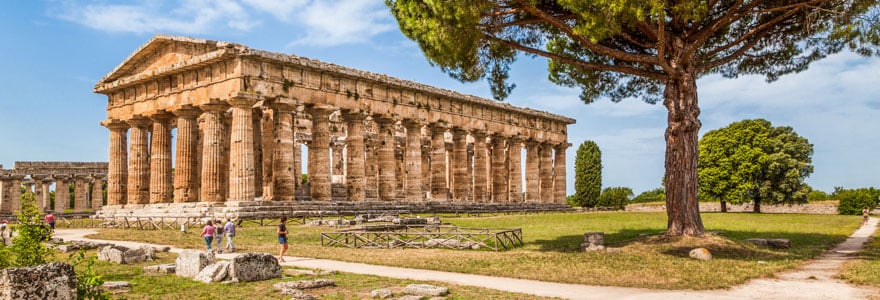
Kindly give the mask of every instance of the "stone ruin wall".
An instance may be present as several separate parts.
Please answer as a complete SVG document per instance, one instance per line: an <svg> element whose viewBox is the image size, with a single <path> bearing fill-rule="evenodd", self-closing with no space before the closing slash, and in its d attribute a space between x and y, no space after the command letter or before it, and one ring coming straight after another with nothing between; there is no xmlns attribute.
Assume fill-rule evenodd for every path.
<svg viewBox="0 0 880 300"><path fill-rule="evenodd" d="M52 211L56 213L62 213L66 210L77 212L100 209L103 205L103 184L107 176L108 162L37 162L15 161L13 169L0 169L0 215L9 215L21 209L21 187L24 186L26 191L33 193L38 207L45 211ZM52 184L56 186L63 186L74 185L74 202L72 207L68 201L56 201L55 206L51 207L50 193ZM56 198L71 197L69 189L56 190Z"/></svg>
<svg viewBox="0 0 880 300"><path fill-rule="evenodd" d="M573 119L372 73L300 57L251 49L243 45L181 37L155 36L95 85L95 92L108 95L107 119L101 123L110 129L110 155L107 204L115 208L130 205L201 202L214 203L249 201L361 201L496 203L565 203L565 149L569 147L566 129ZM307 160L309 183L301 183L298 165ZM176 128L178 149L171 154L171 130ZM172 175L170 157L175 154L177 164ZM527 152L526 162L519 158L522 151ZM303 147L308 147L307 157L301 157Z"/></svg>

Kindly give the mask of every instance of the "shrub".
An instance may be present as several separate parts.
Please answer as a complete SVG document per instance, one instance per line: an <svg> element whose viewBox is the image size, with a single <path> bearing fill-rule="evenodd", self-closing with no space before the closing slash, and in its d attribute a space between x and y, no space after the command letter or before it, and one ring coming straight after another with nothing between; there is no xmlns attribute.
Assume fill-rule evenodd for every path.
<svg viewBox="0 0 880 300"><path fill-rule="evenodd" d="M661 187L643 192L631 200L631 203L636 203L657 202L665 202L666 200L665 189Z"/></svg>
<svg viewBox="0 0 880 300"><path fill-rule="evenodd" d="M599 197L598 206L612 208L618 210L623 210L630 201L630 197L632 197L633 193L631 189L627 187L610 187L605 189L604 189Z"/></svg>
<svg viewBox="0 0 880 300"><path fill-rule="evenodd" d="M42 219L42 215L40 209L36 207L34 196L32 193L26 193L26 197L23 198L21 211L18 215L18 223L14 228L18 234L12 241L12 245L8 249L11 253L11 267L24 267L40 265L47 263L47 257L52 255L51 251L45 246L41 242L49 237L49 229Z"/></svg>
<svg viewBox="0 0 880 300"><path fill-rule="evenodd" d="M838 211L840 214L847 215L857 215L861 214L861 210L865 208L874 208L878 206L878 197L880 197L880 191L872 187L870 188L863 188L848 190L840 188L841 189L836 188L834 193L839 200Z"/></svg>
<svg viewBox="0 0 880 300"><path fill-rule="evenodd" d="M808 194L807 198L808 202L817 201L829 200L830 196L826 193L820 190L813 190Z"/></svg>
<svg viewBox="0 0 880 300"><path fill-rule="evenodd" d="M94 255L86 258L84 250L80 249L78 252L71 254L68 258L68 262L75 267L77 267L81 264L85 263L85 268L76 273L77 285L77 299L83 299L102 300L109 299L101 287L105 283L101 276L96 274L93 269L93 266L97 259Z"/></svg>

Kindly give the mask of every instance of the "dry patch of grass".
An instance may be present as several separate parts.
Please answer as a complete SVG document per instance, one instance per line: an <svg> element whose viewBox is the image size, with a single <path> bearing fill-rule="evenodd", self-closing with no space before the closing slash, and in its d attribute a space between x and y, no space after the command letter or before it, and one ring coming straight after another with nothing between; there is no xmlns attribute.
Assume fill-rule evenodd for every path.
<svg viewBox="0 0 880 300"><path fill-rule="evenodd" d="M703 213L703 220L708 231L719 231L720 235L707 238L684 238L669 240L658 240L666 225L666 213L603 212L599 213L573 213L450 218L443 220L464 227L522 228L525 245L521 248L505 252L428 249L356 249L324 247L320 245L320 232L334 229L289 225L291 246L288 255L340 260L384 265L581 284L670 289L705 289L724 288L743 283L751 278L764 277L795 266L846 238L861 222L860 218L851 216L778 214L741 214ZM203 247L197 232L182 233L175 231L140 231L105 229L94 238L133 240L197 249ZM276 253L275 228L270 226L247 226L239 230L236 243L242 251ZM619 249L614 253L584 253L579 251L583 232L605 231L606 245ZM787 238L793 242L790 250L760 249L740 241L752 238ZM710 261L697 261L687 257L687 252L696 247L704 247L710 250L715 258Z"/></svg>
<svg viewBox="0 0 880 300"><path fill-rule="evenodd" d="M845 264L842 271L839 276L848 282L853 283L862 284L880 287L880 240L875 237L866 246L865 250L858 259Z"/></svg>

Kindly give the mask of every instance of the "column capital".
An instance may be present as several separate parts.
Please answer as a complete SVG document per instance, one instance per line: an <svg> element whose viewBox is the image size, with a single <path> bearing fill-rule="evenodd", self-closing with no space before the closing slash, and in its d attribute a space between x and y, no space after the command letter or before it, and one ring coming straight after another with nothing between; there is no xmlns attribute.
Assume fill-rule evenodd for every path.
<svg viewBox="0 0 880 300"><path fill-rule="evenodd" d="M573 145L572 144L566 141L560 143L555 145L555 149L564 150L565 150Z"/></svg>
<svg viewBox="0 0 880 300"><path fill-rule="evenodd" d="M476 139L484 139L487 137L487 133L486 131L481 129L476 129L478 130L473 130L469 133Z"/></svg>
<svg viewBox="0 0 880 300"><path fill-rule="evenodd" d="M31 178L35 181L38 181L46 178L50 175L46 174L30 174Z"/></svg>
<svg viewBox="0 0 880 300"><path fill-rule="evenodd" d="M15 181L19 181L24 179L25 177L25 175L17 174L10 174L10 176L11 180Z"/></svg>
<svg viewBox="0 0 880 300"><path fill-rule="evenodd" d="M523 143L524 141L525 140L521 137L517 135L518 136L513 136L508 138L508 141L511 143Z"/></svg>
<svg viewBox="0 0 880 300"><path fill-rule="evenodd" d="M358 110L342 110L341 112L341 116L345 121L350 122L361 122L365 120L365 119L370 115L365 112Z"/></svg>
<svg viewBox="0 0 880 300"><path fill-rule="evenodd" d="M304 110L309 114L313 115L313 118L317 115L323 118L329 118L330 114L337 110L334 106L326 105L306 104Z"/></svg>
<svg viewBox="0 0 880 300"><path fill-rule="evenodd" d="M295 100L291 98L280 96L272 99L268 102L268 107L283 112L294 112L297 108L297 104Z"/></svg>
<svg viewBox="0 0 880 300"><path fill-rule="evenodd" d="M107 177L107 175L106 174L96 173L91 175L92 178L97 180L101 180Z"/></svg>
<svg viewBox="0 0 880 300"><path fill-rule="evenodd" d="M430 123L427 125L432 132L437 131L435 130L440 130L444 132L449 129L449 127L446 123L436 122L432 122L434 123Z"/></svg>
<svg viewBox="0 0 880 300"><path fill-rule="evenodd" d="M89 179L90 177L90 175L88 174L76 174L72 177L76 180L80 180Z"/></svg>
<svg viewBox="0 0 880 300"><path fill-rule="evenodd" d="M494 134L491 136L492 142L493 144L497 144L504 143L508 138L508 137L498 134Z"/></svg>
<svg viewBox="0 0 880 300"><path fill-rule="evenodd" d="M144 117L140 115L134 115L133 117L125 121L132 127L143 128L144 128L152 124L152 121L148 118Z"/></svg>
<svg viewBox="0 0 880 300"><path fill-rule="evenodd" d="M533 147L541 144L540 142L533 139L528 139L523 142L525 143L527 147Z"/></svg>
<svg viewBox="0 0 880 300"><path fill-rule="evenodd" d="M230 105L234 107L245 108L250 108L259 101L263 100L261 95L253 92L238 92L230 95L230 97L227 101Z"/></svg>
<svg viewBox="0 0 880 300"><path fill-rule="evenodd" d="M230 106L226 103L221 101L218 101L214 100L203 104L199 106L200 109L206 112L225 112L229 107Z"/></svg>
<svg viewBox="0 0 880 300"><path fill-rule="evenodd" d="M450 128L450 132L454 135L452 136L461 135L465 135L469 132L468 130L458 126L455 126Z"/></svg>
<svg viewBox="0 0 880 300"><path fill-rule="evenodd" d="M181 107L173 110L173 114L179 117L184 118L193 118L197 117L201 114L201 110L191 105L185 105Z"/></svg>
<svg viewBox="0 0 880 300"><path fill-rule="evenodd" d="M373 121L380 124L384 124L395 123L396 121L393 117L380 114L374 114L372 117Z"/></svg>
<svg viewBox="0 0 880 300"><path fill-rule="evenodd" d="M404 126L408 129L421 129L427 123L423 120L415 119L404 119L402 122Z"/></svg>
<svg viewBox="0 0 880 300"><path fill-rule="evenodd" d="M0 174L0 181L10 181L12 179L10 174Z"/></svg>
<svg viewBox="0 0 880 300"><path fill-rule="evenodd" d="M129 128L129 124L127 122L117 119L108 119L100 122L100 125L105 127L111 130L122 130L127 129Z"/></svg>
<svg viewBox="0 0 880 300"><path fill-rule="evenodd" d="M162 123L170 121L174 116L173 114L165 110L158 110L150 114L149 118L154 122L160 122Z"/></svg>

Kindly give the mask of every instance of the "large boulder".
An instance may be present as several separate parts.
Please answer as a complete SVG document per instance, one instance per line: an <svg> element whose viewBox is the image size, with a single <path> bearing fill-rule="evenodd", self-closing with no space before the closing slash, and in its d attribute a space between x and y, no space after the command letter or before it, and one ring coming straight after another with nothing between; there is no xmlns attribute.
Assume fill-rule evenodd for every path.
<svg viewBox="0 0 880 300"><path fill-rule="evenodd" d="M180 252L176 261L176 267L175 274L181 277L194 278L207 266L215 262L215 257L213 252L209 252L192 250L186 250Z"/></svg>
<svg viewBox="0 0 880 300"><path fill-rule="evenodd" d="M76 275L73 267L66 263L57 262L33 267L15 268L11 268L0 270L0 299L31 299L72 300L76 299Z"/></svg>
<svg viewBox="0 0 880 300"><path fill-rule="evenodd" d="M106 261L118 264L128 264L152 260L155 256L154 250L150 247L144 246L132 249L123 246L113 245L102 247L98 254L98 259L102 261Z"/></svg>
<svg viewBox="0 0 880 300"><path fill-rule="evenodd" d="M242 282L259 281L282 277L282 270L276 258L270 254L262 253L248 253L235 256L232 260L229 271L229 276Z"/></svg>
<svg viewBox="0 0 880 300"><path fill-rule="evenodd" d="M690 257L699 260L712 260L712 255L711 253L708 249L700 247L702 248L696 248L690 251L689 254Z"/></svg>
<svg viewBox="0 0 880 300"><path fill-rule="evenodd" d="M228 268L230 264L228 261L219 261L207 266L199 272L199 274L193 279L204 283L210 283L223 281L227 277L228 273Z"/></svg>
<svg viewBox="0 0 880 300"><path fill-rule="evenodd" d="M584 242L580 245L583 252L600 251L605 250L604 239L604 232L588 232L584 234Z"/></svg>
<svg viewBox="0 0 880 300"><path fill-rule="evenodd" d="M790 239L769 239L755 238L745 239L745 242L753 244L757 246L764 247L768 247L778 249L789 249L791 244Z"/></svg>

